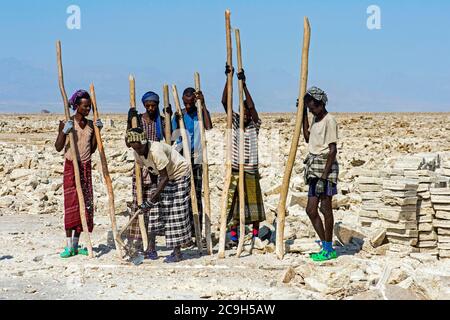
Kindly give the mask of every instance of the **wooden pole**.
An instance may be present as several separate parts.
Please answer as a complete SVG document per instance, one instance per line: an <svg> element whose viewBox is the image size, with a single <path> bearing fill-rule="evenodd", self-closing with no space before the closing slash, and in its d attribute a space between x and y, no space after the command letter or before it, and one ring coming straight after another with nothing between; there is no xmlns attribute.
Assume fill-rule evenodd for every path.
<svg viewBox="0 0 450 320"><path fill-rule="evenodd" d="M69 131L69 141L70 151L72 156L75 176L75 182L79 205L80 214L83 230L87 240L87 246L89 258L93 258L93 252L92 245L88 228L86 217L86 211L84 197L82 190L81 183L77 153L78 153L74 137L73 131ZM60 91L63 99L65 112L65 117L66 121L70 120L70 108L69 103L65 89L64 83L63 68L62 63L61 42L57 41L56 45L57 55L58 75Z"/></svg>
<svg viewBox="0 0 450 320"><path fill-rule="evenodd" d="M222 204L220 220L219 249L218 258L225 258L226 222L227 224L227 203L228 191L231 180L231 154L232 138L231 134L232 128L232 116L233 108L232 104L233 82L233 74L230 72L227 76L227 116L226 139L226 153L225 176L225 181L222 196ZM232 67L232 46L231 35L230 10L226 9L225 14L226 38L227 52L227 63L231 69Z"/></svg>
<svg viewBox="0 0 450 320"><path fill-rule="evenodd" d="M306 92L308 73L308 64L310 40L310 33L311 33L309 21L306 16L304 19L304 30L302 54L301 73L301 77L299 89L299 97L298 95L299 106L297 112L295 129L286 166L280 193L280 199L278 207L276 239L276 254L279 259L283 259L284 253L284 237L285 217L286 203L290 180L291 175L297 151L299 139L301 133L304 107L303 98Z"/></svg>
<svg viewBox="0 0 450 320"><path fill-rule="evenodd" d="M202 147L202 176L204 195L205 204L204 209L205 229L205 233L207 248L207 253L211 256L213 252L212 248L211 229L211 210L210 199L209 176L209 172L207 150L207 143L204 125L203 120L203 107L202 103L198 99L197 104L197 111L200 130L200 134ZM196 91L201 91L200 82L200 76L197 71L194 76L195 83L195 87Z"/></svg>
<svg viewBox="0 0 450 320"><path fill-rule="evenodd" d="M114 240L116 249L120 257L122 258L122 252L121 247L117 241L117 233L118 235L115 211L114 193L113 190L112 181L109 172L106 156L100 131L98 127L94 125L94 130L96 137L98 149L101 161L103 177L107 188L109 203L109 212ZM93 84L91 84L90 89L93 111L93 118L94 122L99 119L99 115L98 110L96 99L95 89Z"/></svg>
<svg viewBox="0 0 450 320"><path fill-rule="evenodd" d="M165 140L167 144L171 145L171 121L170 114L166 112L166 109L169 108L169 89L167 84L164 84L163 88L164 108L165 128Z"/></svg>
<svg viewBox="0 0 450 320"><path fill-rule="evenodd" d="M179 98L176 85L172 85L172 92L177 112L180 116L179 126L180 128L183 147L183 153L184 157L188 163L190 171L191 191L191 200L194 222L195 234L197 247L200 254L202 253L201 232L199 220L198 204L197 199L193 171L191 163L191 152L188 143L182 110L181 109Z"/></svg>
<svg viewBox="0 0 450 320"><path fill-rule="evenodd" d="M237 251L237 257L241 257L240 256L243 250L245 234L245 192L244 159L244 112L244 94L243 81L238 79L239 91L239 106L240 104L239 112L240 116L239 117L240 121L239 126L239 180L238 191L239 195L240 229L240 233ZM240 33L239 29L235 29L236 46L237 54L238 68L238 72L242 71L242 59L241 48Z"/></svg>
<svg viewBox="0 0 450 320"><path fill-rule="evenodd" d="M135 169L136 185L137 203L139 207L143 203L142 184L141 167L135 159ZM145 223L142 211L138 216L139 226L142 238L144 251L146 251L148 247L148 239L147 232L145 228ZM134 76L130 75L129 77L130 95L130 108L136 109L135 86L135 80ZM138 127L138 121L137 117L132 117L132 128Z"/></svg>

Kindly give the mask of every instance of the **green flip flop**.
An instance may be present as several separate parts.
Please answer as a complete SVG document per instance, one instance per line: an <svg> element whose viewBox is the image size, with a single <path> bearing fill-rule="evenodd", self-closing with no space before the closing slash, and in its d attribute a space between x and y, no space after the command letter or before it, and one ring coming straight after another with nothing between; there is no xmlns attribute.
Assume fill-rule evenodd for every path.
<svg viewBox="0 0 450 320"><path fill-rule="evenodd" d="M335 250L331 251L322 250L322 251L316 254L311 255L311 259L314 261L318 262L330 260L335 259L337 258L337 254Z"/></svg>
<svg viewBox="0 0 450 320"><path fill-rule="evenodd" d="M68 258L72 256L76 255L75 250L72 248L65 247L63 252L60 253L60 257L63 258Z"/></svg>
<svg viewBox="0 0 450 320"><path fill-rule="evenodd" d="M88 250L87 248L83 248L80 246L78 246L77 254L82 254L80 255L88 256L89 254Z"/></svg>

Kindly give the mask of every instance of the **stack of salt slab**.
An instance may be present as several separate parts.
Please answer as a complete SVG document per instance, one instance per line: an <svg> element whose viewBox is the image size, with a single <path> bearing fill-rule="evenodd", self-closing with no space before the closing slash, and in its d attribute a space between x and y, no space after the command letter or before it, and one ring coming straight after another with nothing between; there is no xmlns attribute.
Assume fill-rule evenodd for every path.
<svg viewBox="0 0 450 320"><path fill-rule="evenodd" d="M433 220L433 225L437 230L438 250L440 259L450 258L450 188L430 188L431 197L431 201L435 212L435 216Z"/></svg>
<svg viewBox="0 0 450 320"><path fill-rule="evenodd" d="M379 208L383 205L382 198L383 185L383 180L388 174L382 170L376 170L360 169L354 172L358 176L356 180L357 185L356 186L361 196L362 202L361 209L359 212L359 221L362 227L370 227L379 220L378 213Z"/></svg>
<svg viewBox="0 0 450 320"><path fill-rule="evenodd" d="M418 199L417 194L417 190L419 185L416 181L403 178L398 180L392 180L388 179L383 182L382 200L384 204L378 210L378 216L383 221L382 225L386 230L386 236L389 242L398 246L397 251L411 251L411 246L417 245L418 241L417 203Z"/></svg>

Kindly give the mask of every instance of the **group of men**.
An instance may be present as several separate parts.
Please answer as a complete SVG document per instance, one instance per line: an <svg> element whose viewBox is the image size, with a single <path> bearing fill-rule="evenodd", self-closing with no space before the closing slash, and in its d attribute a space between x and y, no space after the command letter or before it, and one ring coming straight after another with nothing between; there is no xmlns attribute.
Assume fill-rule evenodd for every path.
<svg viewBox="0 0 450 320"><path fill-rule="evenodd" d="M202 104L203 127L209 131L213 126L202 92L191 88L185 88L182 98L184 106L181 114L173 114L170 105L165 113L171 116L171 144L166 143L164 119L159 108L160 98L155 92L149 91L141 99L146 112L139 114L134 107L129 110L125 144L134 149L136 162L141 169L142 204L138 205L136 175L133 169L132 188L133 192L132 215L138 210L142 210L148 239L148 249L144 252L140 225L137 219L132 222L128 231L127 244L133 253L151 260L159 259L156 244L156 236L165 236L165 246L174 250L164 261L168 263L177 262L183 259L182 249L194 246L195 231L191 195L191 173L195 187L200 226L203 222L202 189L202 148L197 103ZM303 122L304 137L309 147L309 154L305 161L305 181L310 186L308 202L306 210L320 239L321 250L310 257L316 262L336 258L336 253L332 246L333 218L330 199L337 191L338 164L336 160L337 124L334 118L326 111L327 95L321 90L313 86L305 95L304 104L314 116L313 123L309 125L306 107ZM78 246L78 241L82 228L74 179L73 164L68 151L70 147L66 136L73 129L78 152L83 191L85 195L86 213L90 233L93 227L93 202L90 159L97 146L93 129L94 125L101 129L103 125L99 119L94 123L86 118L90 113L91 101L87 91L78 90L69 101L76 113L69 121L60 123L58 136L54 146L60 152L65 146L64 191L65 225L67 244L60 257L66 258L79 254L87 254L87 250ZM259 223L266 220L258 166L258 138L261 122L246 83L246 77L243 70L236 75L242 81L245 97L244 103L245 111L243 115L233 112L232 119L232 172L227 201L228 246L233 247L238 243L239 207L239 117L244 116L244 152L245 224L252 226L251 236L252 242L259 241ZM190 161L183 156L182 142L177 131L181 128L180 121L184 122L190 150ZM227 82L222 95L222 105L227 110ZM319 202L324 218L324 223L318 214ZM234 73L227 65L225 74ZM133 118L137 119L137 127L132 125Z"/></svg>

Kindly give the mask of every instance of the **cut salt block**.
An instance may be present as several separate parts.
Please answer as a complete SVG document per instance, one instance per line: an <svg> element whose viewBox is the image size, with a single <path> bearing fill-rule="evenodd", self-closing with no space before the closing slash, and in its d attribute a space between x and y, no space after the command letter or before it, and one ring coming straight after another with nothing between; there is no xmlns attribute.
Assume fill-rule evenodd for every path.
<svg viewBox="0 0 450 320"><path fill-rule="evenodd" d="M414 211L399 212L399 211L388 209L379 209L378 214L379 218L390 221L397 222L401 220L408 221L416 221L416 212Z"/></svg>
<svg viewBox="0 0 450 320"><path fill-rule="evenodd" d="M433 204L433 208L436 212L439 211L450 211L450 204L443 204L435 203Z"/></svg>
<svg viewBox="0 0 450 320"><path fill-rule="evenodd" d="M370 184L358 184L358 186L357 187L360 192L381 192L383 189L382 185Z"/></svg>
<svg viewBox="0 0 450 320"><path fill-rule="evenodd" d="M382 226L388 230L392 229L395 230L401 229L400 230L404 229L417 230L417 228L418 226L416 221L410 222L412 221L405 221L393 222L383 221L382 224Z"/></svg>
<svg viewBox="0 0 450 320"><path fill-rule="evenodd" d="M419 231L418 230L414 230L396 229L397 230L392 229L388 229L388 231L386 231L386 236L394 236L404 238L417 238L419 233Z"/></svg>
<svg viewBox="0 0 450 320"><path fill-rule="evenodd" d="M434 256L436 256L436 259L439 253L439 251L437 247L433 248L419 248L419 252L422 253L424 253Z"/></svg>
<svg viewBox="0 0 450 320"><path fill-rule="evenodd" d="M438 242L438 247L441 251L441 249L444 250L450 250L450 243L440 242Z"/></svg>
<svg viewBox="0 0 450 320"><path fill-rule="evenodd" d="M446 220L450 220L450 211L436 211L435 216L436 218Z"/></svg>
<svg viewBox="0 0 450 320"><path fill-rule="evenodd" d="M448 195L439 195L431 194L431 201L432 203L441 204L448 204L450 209L450 196Z"/></svg>
<svg viewBox="0 0 450 320"><path fill-rule="evenodd" d="M427 215L423 216L419 216L417 217L417 221L419 224L424 223L432 223L433 220L433 216L431 215Z"/></svg>
<svg viewBox="0 0 450 320"><path fill-rule="evenodd" d="M420 231L429 232L433 230L433 224L431 223L420 223L418 226L418 230Z"/></svg>
<svg viewBox="0 0 450 320"><path fill-rule="evenodd" d="M437 231L438 235L450 235L450 228L439 228L438 226Z"/></svg>
<svg viewBox="0 0 450 320"><path fill-rule="evenodd" d="M433 240L429 241L419 241L417 245L415 245L419 248L436 248L438 246L438 242L436 241L432 241Z"/></svg>
<svg viewBox="0 0 450 320"><path fill-rule="evenodd" d="M439 249L439 257L442 258L450 258L450 250L443 249Z"/></svg>
<svg viewBox="0 0 450 320"><path fill-rule="evenodd" d="M419 241L425 241L438 240L438 236L436 232L434 231L427 232L423 232L419 230L419 235L418 237Z"/></svg>
<svg viewBox="0 0 450 320"><path fill-rule="evenodd" d="M383 188L389 190L407 191L409 190L413 191L417 191L418 187L418 183L412 181L402 180L397 181L385 180L383 183Z"/></svg>
<svg viewBox="0 0 450 320"><path fill-rule="evenodd" d="M450 196L450 188L430 188L430 193L433 195L445 195Z"/></svg>
<svg viewBox="0 0 450 320"><path fill-rule="evenodd" d="M439 243L450 243L450 236L446 236L441 235L437 236L437 241L438 239Z"/></svg>
<svg viewBox="0 0 450 320"><path fill-rule="evenodd" d="M382 195L385 197L404 198L416 197L417 196L417 192L414 190L401 191L389 190L383 190Z"/></svg>
<svg viewBox="0 0 450 320"><path fill-rule="evenodd" d="M394 169L407 170L417 170L421 169L425 162L425 161L423 157L416 157L413 156L409 157L404 157L396 161L393 167Z"/></svg>
<svg viewBox="0 0 450 320"><path fill-rule="evenodd" d="M433 227L437 228L441 228L450 229L450 220L438 219L434 219L432 225Z"/></svg>
<svg viewBox="0 0 450 320"><path fill-rule="evenodd" d="M416 206L417 205L418 197L400 198L394 197L390 197L384 196L382 199L385 204L387 204L397 206L407 206L412 205Z"/></svg>
<svg viewBox="0 0 450 320"><path fill-rule="evenodd" d="M416 246L418 242L418 239L416 238L407 238L395 236L388 236L387 234L387 238L390 243L398 244L406 246Z"/></svg>
<svg viewBox="0 0 450 320"><path fill-rule="evenodd" d="M358 177L356 180L357 183L360 184L369 184L378 185L382 185L383 181L383 179L378 177Z"/></svg>
<svg viewBox="0 0 450 320"><path fill-rule="evenodd" d="M357 213L360 217L377 218L378 218L378 211L374 211L362 210L362 209L357 212Z"/></svg>
<svg viewBox="0 0 450 320"><path fill-rule="evenodd" d="M383 193L381 192L363 192L365 193L361 193L361 198L364 202L364 200L368 200L381 199L383 195Z"/></svg>

